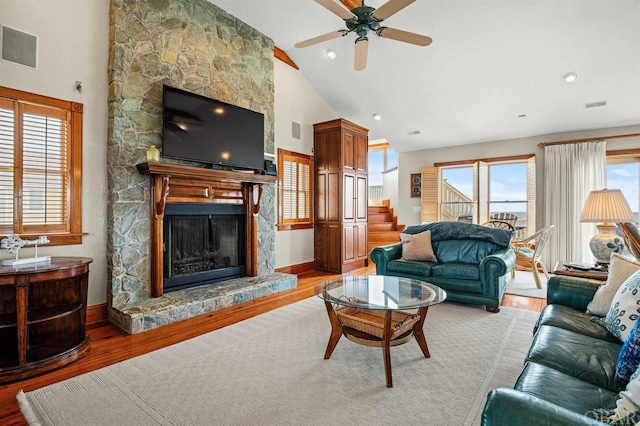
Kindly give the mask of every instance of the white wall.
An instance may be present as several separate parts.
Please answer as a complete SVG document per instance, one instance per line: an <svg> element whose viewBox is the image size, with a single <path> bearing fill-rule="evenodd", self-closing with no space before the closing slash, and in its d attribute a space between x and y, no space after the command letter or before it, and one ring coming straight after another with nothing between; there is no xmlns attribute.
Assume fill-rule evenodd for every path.
<svg viewBox="0 0 640 426"><path fill-rule="evenodd" d="M278 60L274 62L275 109L275 147L310 155L313 155L313 124L339 118L336 114L304 77L301 72ZM314 244L313 229L276 231L276 268L314 261ZM292 136L292 121L301 124L301 138L295 140Z"/></svg>
<svg viewBox="0 0 640 426"><path fill-rule="evenodd" d="M399 173L398 179L399 207L396 211L399 223L410 225L420 223L420 211L414 212L414 207L420 207L420 198L410 198L410 173L419 173L422 167L431 167L435 163L510 156L529 154L536 154L536 172L537 212L538 229L543 226L544 208L542 203L544 199L544 149L537 144L544 142L581 139L587 138L640 133L640 126L621 127L574 132L476 144L400 153L398 157ZM635 138L613 139L607 142L607 150L634 149L640 148L640 136Z"/></svg>
<svg viewBox="0 0 640 426"><path fill-rule="evenodd" d="M0 0L0 23L38 37L38 69L36 70L0 60L0 85L20 90L84 104L83 135L83 160L82 205L83 231L87 233L81 245L42 247L37 251L39 255L92 257L94 261L90 266L88 305L105 303L107 279L106 246L106 213L107 191L106 175L107 123L108 119L107 102L108 88L107 84L109 0ZM81 93L74 90L76 80L82 82L83 89ZM32 247L21 250L22 256L30 256L33 251ZM0 254L0 258L11 258L10 254L3 250Z"/></svg>

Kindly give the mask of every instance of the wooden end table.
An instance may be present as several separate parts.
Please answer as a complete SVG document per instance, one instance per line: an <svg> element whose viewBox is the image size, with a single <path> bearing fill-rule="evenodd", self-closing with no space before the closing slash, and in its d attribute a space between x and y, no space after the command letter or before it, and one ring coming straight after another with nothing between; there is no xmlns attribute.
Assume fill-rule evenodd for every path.
<svg viewBox="0 0 640 426"><path fill-rule="evenodd" d="M556 275L560 275L598 280L602 281L606 281L608 277L608 272L604 271L592 270L581 270L572 268L568 268L565 264L571 262L563 261L558 261L555 266L553 273Z"/></svg>

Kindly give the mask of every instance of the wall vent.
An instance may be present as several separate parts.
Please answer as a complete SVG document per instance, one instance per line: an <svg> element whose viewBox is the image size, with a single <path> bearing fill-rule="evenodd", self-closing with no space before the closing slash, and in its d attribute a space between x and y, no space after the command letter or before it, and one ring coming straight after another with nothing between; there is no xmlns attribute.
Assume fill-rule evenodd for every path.
<svg viewBox="0 0 640 426"><path fill-rule="evenodd" d="M416 135L421 134L421 131L419 130L415 130L411 131L408 131L408 134L411 135Z"/></svg>
<svg viewBox="0 0 640 426"><path fill-rule="evenodd" d="M300 139L301 137L301 130L300 123L294 122L292 122L292 137L295 139Z"/></svg>
<svg viewBox="0 0 640 426"><path fill-rule="evenodd" d="M585 104L585 108L591 108L596 107L605 106L607 102L605 101L598 101L600 102L587 103Z"/></svg>
<svg viewBox="0 0 640 426"><path fill-rule="evenodd" d="M38 37L6 26L2 26L2 59L35 69L37 68L37 55Z"/></svg>

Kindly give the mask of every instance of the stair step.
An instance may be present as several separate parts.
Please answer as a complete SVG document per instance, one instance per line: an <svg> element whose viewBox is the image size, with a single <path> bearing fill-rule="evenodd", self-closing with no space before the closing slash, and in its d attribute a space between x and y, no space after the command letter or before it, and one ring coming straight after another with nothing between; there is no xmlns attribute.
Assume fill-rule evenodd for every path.
<svg viewBox="0 0 640 426"><path fill-rule="evenodd" d="M373 213L388 213L389 211L389 207L387 206L368 206L368 211L370 214Z"/></svg>
<svg viewBox="0 0 640 426"><path fill-rule="evenodd" d="M387 213L385 214L372 214L374 215L369 214L368 219L369 223L379 223L386 222L395 223L391 214Z"/></svg>
<svg viewBox="0 0 640 426"><path fill-rule="evenodd" d="M396 224L387 222L385 223L369 223L368 227L369 231L395 231L395 225Z"/></svg>

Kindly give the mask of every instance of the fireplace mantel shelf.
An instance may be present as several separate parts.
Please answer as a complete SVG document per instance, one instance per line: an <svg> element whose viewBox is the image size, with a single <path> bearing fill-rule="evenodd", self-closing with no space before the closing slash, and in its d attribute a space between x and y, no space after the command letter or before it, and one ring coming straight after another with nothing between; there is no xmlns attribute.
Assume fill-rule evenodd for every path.
<svg viewBox="0 0 640 426"><path fill-rule="evenodd" d="M274 184L277 180L276 176L247 173L236 171L225 171L184 165L156 162L150 162L146 163L141 163L136 166L138 170L141 174L159 175L168 175L174 177L186 178L204 180L215 180L221 182L252 183L265 184Z"/></svg>

